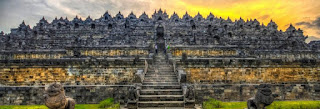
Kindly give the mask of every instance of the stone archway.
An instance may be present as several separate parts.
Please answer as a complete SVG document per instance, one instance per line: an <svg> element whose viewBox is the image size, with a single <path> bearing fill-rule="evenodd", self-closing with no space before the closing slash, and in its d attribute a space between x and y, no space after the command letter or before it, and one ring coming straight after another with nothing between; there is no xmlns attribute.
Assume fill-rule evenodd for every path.
<svg viewBox="0 0 320 109"><path fill-rule="evenodd" d="M164 27L161 25L159 25L156 29L156 43L158 47L158 51L160 51L160 52L165 50L165 46L164 31Z"/></svg>

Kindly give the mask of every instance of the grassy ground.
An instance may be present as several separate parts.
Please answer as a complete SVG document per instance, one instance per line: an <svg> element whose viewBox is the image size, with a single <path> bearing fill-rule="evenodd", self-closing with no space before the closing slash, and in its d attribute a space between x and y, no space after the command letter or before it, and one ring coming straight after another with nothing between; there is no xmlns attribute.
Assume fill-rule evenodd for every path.
<svg viewBox="0 0 320 109"><path fill-rule="evenodd" d="M114 103L114 99L112 98L108 98L102 101L98 104L77 104L75 105L75 109L120 109L120 104L118 103ZM0 109L49 109L44 105L3 105L5 106L0 106Z"/></svg>
<svg viewBox="0 0 320 109"><path fill-rule="evenodd" d="M268 106L267 109L320 109L320 101L274 101L272 105ZM203 108L206 109L242 109L247 108L246 106L246 102L223 102L211 99L212 100L207 101L203 103ZM42 105L3 105L5 106L0 106L0 109L48 109L46 106ZM99 108L99 104L76 104L76 105L75 109L103 109L101 108ZM118 104L114 104L114 105L108 108L103 108L104 109L119 109L120 106L119 103Z"/></svg>
<svg viewBox="0 0 320 109"><path fill-rule="evenodd" d="M3 105L5 106L0 106L0 109L49 109L44 105ZM102 108L99 108L99 104L76 104L76 105L75 109L100 109ZM103 108L106 109L119 109L119 104L115 104L115 106L107 108Z"/></svg>
<svg viewBox="0 0 320 109"><path fill-rule="evenodd" d="M271 104L271 105L266 108L268 109L320 109L320 101L276 101ZM203 103L203 108L206 109L242 109L247 108L246 103L247 102L222 102L217 100L211 99Z"/></svg>

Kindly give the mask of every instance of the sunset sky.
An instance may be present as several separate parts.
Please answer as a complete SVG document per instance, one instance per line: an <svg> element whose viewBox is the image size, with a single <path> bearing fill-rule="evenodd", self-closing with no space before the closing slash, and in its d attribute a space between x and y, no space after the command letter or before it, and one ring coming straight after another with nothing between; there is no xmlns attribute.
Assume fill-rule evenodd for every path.
<svg viewBox="0 0 320 109"><path fill-rule="evenodd" d="M67 16L69 20L74 18L77 15L84 19L89 15L94 19L98 18L108 10L113 16L120 11L125 17L132 11L139 17L144 10L150 17L156 9L165 9L170 16L175 11L180 17L187 12L194 17L198 12L205 17L211 12L216 16L224 18L230 17L233 20L241 18L246 19L257 19L262 23L267 24L271 19L276 22L281 30L285 30L291 23L297 28L301 28L304 30L304 34L309 36L308 40L320 40L320 0L0 0L0 31L4 31L6 33L10 32L10 28L16 28L24 20L28 25L34 26L43 16L51 22L56 17Z"/></svg>

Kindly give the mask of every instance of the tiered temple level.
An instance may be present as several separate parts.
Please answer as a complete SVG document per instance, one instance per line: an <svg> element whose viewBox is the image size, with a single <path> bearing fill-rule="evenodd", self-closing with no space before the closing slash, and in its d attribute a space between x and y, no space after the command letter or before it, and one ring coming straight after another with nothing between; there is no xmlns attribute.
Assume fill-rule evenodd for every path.
<svg viewBox="0 0 320 109"><path fill-rule="evenodd" d="M303 31L291 25L284 31L279 31L276 23L272 21L266 25L262 24L255 19L246 21L241 18L235 21L219 18L210 13L205 19L200 13L193 17L187 13L180 18L176 13L170 16L164 11L160 9L153 14L150 19L146 12L138 17L131 12L126 18L120 12L113 17L107 12L101 18L93 19L89 17L84 20L78 17L71 20L67 18L56 18L50 23L44 17L32 28L23 22L16 28L12 29L10 34L0 33L0 84L7 85L43 85L52 81L60 81L69 84L114 84L119 83L130 84L133 79L132 75L136 69L143 68L145 59L150 61L155 51L154 45L158 45L159 52L163 52L166 45L170 45L170 50L167 51L167 55L170 60L175 61L178 67L185 69L189 77L187 81L194 82L207 82L214 83L224 81L221 83L259 83L268 82L272 83L285 82L319 82L320 60L320 45L319 41L310 42L309 44L305 43L306 36L303 35Z"/></svg>

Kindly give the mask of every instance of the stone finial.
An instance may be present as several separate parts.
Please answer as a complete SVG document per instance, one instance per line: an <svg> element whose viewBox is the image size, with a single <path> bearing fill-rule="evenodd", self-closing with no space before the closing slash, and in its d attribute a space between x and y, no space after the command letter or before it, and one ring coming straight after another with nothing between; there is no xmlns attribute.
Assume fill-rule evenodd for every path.
<svg viewBox="0 0 320 109"><path fill-rule="evenodd" d="M144 11L142 15L140 15L139 19L143 19L148 18L148 16Z"/></svg>
<svg viewBox="0 0 320 109"><path fill-rule="evenodd" d="M261 26L263 27L266 27L263 22Z"/></svg>
<svg viewBox="0 0 320 109"><path fill-rule="evenodd" d="M164 9L164 14L167 15L166 9L165 11Z"/></svg>
<svg viewBox="0 0 320 109"><path fill-rule="evenodd" d="M163 13L162 9L160 8L158 12L159 13Z"/></svg>
<svg viewBox="0 0 320 109"><path fill-rule="evenodd" d="M22 25L25 25L25 23L23 19Z"/></svg>
<svg viewBox="0 0 320 109"><path fill-rule="evenodd" d="M135 15L132 10L129 15Z"/></svg>
<svg viewBox="0 0 320 109"><path fill-rule="evenodd" d="M278 27L278 25L271 19L272 20L268 23L267 27L270 29L277 29Z"/></svg>
<svg viewBox="0 0 320 109"><path fill-rule="evenodd" d="M109 11L108 13L108 9L104 14L103 16L105 17L106 16L110 16Z"/></svg>
<svg viewBox="0 0 320 109"><path fill-rule="evenodd" d="M136 19L136 16L133 12L132 10L131 12L128 16L128 18L132 19Z"/></svg>
<svg viewBox="0 0 320 109"><path fill-rule="evenodd" d="M61 18L58 20L63 21L64 20L63 17L59 17Z"/></svg>
<svg viewBox="0 0 320 109"><path fill-rule="evenodd" d="M213 16L213 17L215 16L211 13L213 12L210 12L209 16Z"/></svg>
<svg viewBox="0 0 320 109"><path fill-rule="evenodd" d="M85 19L86 20L84 21L88 23L92 21L91 17L89 16Z"/></svg>
<svg viewBox="0 0 320 109"><path fill-rule="evenodd" d="M65 21L69 21L66 15Z"/></svg>
<svg viewBox="0 0 320 109"><path fill-rule="evenodd" d="M118 19L123 19L123 16L120 11L119 11L117 15L115 17Z"/></svg>
<svg viewBox="0 0 320 109"><path fill-rule="evenodd" d="M232 21L228 15L227 22L231 23Z"/></svg>
<svg viewBox="0 0 320 109"><path fill-rule="evenodd" d="M297 29L291 24L290 25L286 30L286 32L293 32Z"/></svg>
<svg viewBox="0 0 320 109"><path fill-rule="evenodd" d="M65 92L63 87L62 85L57 83L52 83L54 84L50 84L49 87L45 90L44 99L45 104L48 108L53 109L74 109L76 104L75 100L67 96L65 96Z"/></svg>
<svg viewBox="0 0 320 109"><path fill-rule="evenodd" d="M206 19L211 20L213 20L215 16L210 12L210 13L207 17Z"/></svg>
<svg viewBox="0 0 320 109"><path fill-rule="evenodd" d="M183 17L184 20L188 20L190 17L190 15L188 13L187 11Z"/></svg>

